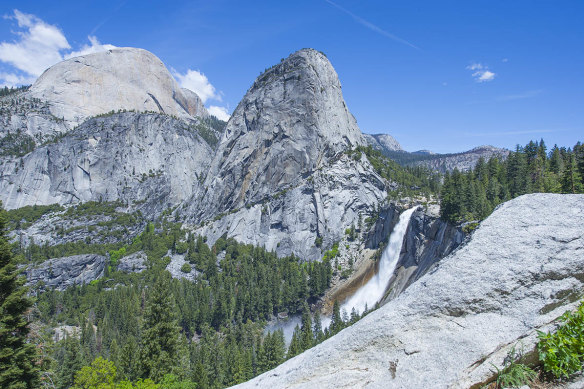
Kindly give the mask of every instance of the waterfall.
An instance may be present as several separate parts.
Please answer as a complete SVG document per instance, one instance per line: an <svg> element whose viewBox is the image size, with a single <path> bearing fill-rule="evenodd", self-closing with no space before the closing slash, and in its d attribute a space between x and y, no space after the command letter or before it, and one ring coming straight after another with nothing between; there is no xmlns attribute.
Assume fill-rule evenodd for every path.
<svg viewBox="0 0 584 389"><path fill-rule="evenodd" d="M383 253L380 261L378 273L374 276L352 296L345 301L340 308L350 313L353 307L360 313L364 310L366 306L370 309L383 297L389 281L394 272L398 262L403 241L410 220L413 213L418 207L414 207L405 211L401 214L398 222L391 234L388 245Z"/></svg>

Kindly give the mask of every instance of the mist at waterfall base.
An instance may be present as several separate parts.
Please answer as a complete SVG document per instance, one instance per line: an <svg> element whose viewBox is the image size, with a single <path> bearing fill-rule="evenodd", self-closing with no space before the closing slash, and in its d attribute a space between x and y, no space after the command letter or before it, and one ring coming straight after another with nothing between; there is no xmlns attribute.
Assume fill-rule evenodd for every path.
<svg viewBox="0 0 584 389"><path fill-rule="evenodd" d="M400 217L390 236L389 242L381 256L378 273L374 276L362 287L357 292L347 299L341 305L341 314L345 312L350 315L353 306L357 312L361 314L366 309L372 309L378 301L382 299L392 275L398 262L404 237L412 215L418 207L414 207L403 212ZM286 345L289 346L296 325L301 325L301 315L291 315L285 320L278 319L269 323L264 330L264 333L273 332L279 329L283 329ZM322 329L329 328L332 320L332 316L321 316Z"/></svg>
<svg viewBox="0 0 584 389"><path fill-rule="evenodd" d="M401 214L398 222L391 233L388 245L383 252L379 265L379 272L374 276L361 288L341 305L341 311L344 310L350 313L354 307L360 315L366 308L371 310L383 297L389 282L394 272L398 262L403 242L411 216L418 207L414 207L405 211Z"/></svg>
<svg viewBox="0 0 584 389"><path fill-rule="evenodd" d="M291 315L284 319L276 319L268 323L264 329L264 335L268 333L268 332L272 333L279 329L283 330L286 346L289 346L296 326L301 326L301 315Z"/></svg>

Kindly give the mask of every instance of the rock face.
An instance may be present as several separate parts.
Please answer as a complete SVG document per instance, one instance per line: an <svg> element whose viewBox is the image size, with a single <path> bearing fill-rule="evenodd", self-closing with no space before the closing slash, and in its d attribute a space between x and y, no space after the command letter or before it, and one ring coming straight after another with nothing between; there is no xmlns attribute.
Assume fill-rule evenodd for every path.
<svg viewBox="0 0 584 389"><path fill-rule="evenodd" d="M386 183L375 172L364 156L358 162L343 154L329 166L317 171L295 187L272 196L264 202L232 212L202 227L197 232L208 237L208 243L212 244L225 233L243 243L265 246L266 250L274 250L280 256L294 254L305 260L319 260L323 252L315 244L316 237L322 238L322 248L329 248L343 237L346 229L371 215L387 197Z"/></svg>
<svg viewBox="0 0 584 389"><path fill-rule="evenodd" d="M22 92L0 98L0 155L23 155L31 151L36 145L51 140L57 136L70 130L64 121L56 117L51 113L48 102L44 102L33 99L27 96L27 92Z"/></svg>
<svg viewBox="0 0 584 389"><path fill-rule="evenodd" d="M92 254L86 254L50 259L38 267L26 270L25 272L29 285L35 285L42 281L44 288L63 290L70 286L84 284L88 283L103 276L104 268L108 257Z"/></svg>
<svg viewBox="0 0 584 389"><path fill-rule="evenodd" d="M338 77L331 64L323 54L311 49L302 49L268 70L257 79L238 106L227 125L206 179L199 191L194 193L186 212L193 223L214 219L195 232L207 236L210 244L224 234L245 243L263 246L282 255L294 254L305 260L320 259L323 250L342 238L346 228L356 223L360 215L364 218L370 215L387 196L387 183L378 176L365 157L358 161L349 158L344 151L366 143L353 117L349 112L344 101ZM317 238L323 241L322 248L316 247Z"/></svg>
<svg viewBox="0 0 584 389"><path fill-rule="evenodd" d="M568 309L576 307L584 286L584 231L584 195L533 194L519 197L502 205L479 226L468 243L446 258L398 297L332 338L239 387L302 388L307 387L460 388L478 387L494 376L492 364L500 367L509 349L520 341L526 350L532 350L537 339L536 330L546 330L552 327L550 323Z"/></svg>
<svg viewBox="0 0 584 389"><path fill-rule="evenodd" d="M365 142L353 116L349 112L344 101L338 76L330 63L324 55L312 49L303 49L293 54L261 75L248 91L229 120L204 184L205 190L192 208L199 220L214 214L256 203L280 191L296 186L317 169L328 164L331 158L342 151Z"/></svg>
<svg viewBox="0 0 584 389"><path fill-rule="evenodd" d="M127 112L93 119L87 121L55 143L40 147L21 158L4 158L0 171L0 198L7 210L28 205L67 204L90 201L110 201L121 200L128 203L145 201L153 207L165 209L189 198L199 184L199 179L205 171L213 154L211 147L202 139L196 128L183 121L156 114L140 114Z"/></svg>
<svg viewBox="0 0 584 389"><path fill-rule="evenodd" d="M388 134L363 134L368 145L370 145L375 149L379 150L383 152L394 151L404 151L399 143L395 138Z"/></svg>
<svg viewBox="0 0 584 389"><path fill-rule="evenodd" d="M143 271L147 268L146 264L147 256L143 251L140 251L120 258L118 266L118 270L126 273L130 273L134 272L138 273Z"/></svg>
<svg viewBox="0 0 584 389"><path fill-rule="evenodd" d="M43 73L33 85L28 93L31 97L49 102L51 113L58 118L62 118L74 125L79 124L89 117L113 111L123 110L150 111L172 115L182 118L208 115L199 98L195 93L181 88L158 58L148 51L134 48L117 48L108 51L90 54L65 60L51 67Z"/></svg>

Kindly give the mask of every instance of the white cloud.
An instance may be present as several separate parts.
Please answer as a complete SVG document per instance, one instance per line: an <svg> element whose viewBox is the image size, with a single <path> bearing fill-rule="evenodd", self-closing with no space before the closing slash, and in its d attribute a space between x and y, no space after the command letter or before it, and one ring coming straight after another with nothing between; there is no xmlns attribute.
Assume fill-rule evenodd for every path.
<svg viewBox="0 0 584 389"><path fill-rule="evenodd" d="M14 15L7 18L17 20L18 27L25 30L14 33L20 37L15 41L11 43L5 42L0 42L0 61L8 63L24 73L34 76L38 76L48 67L63 59L59 51L71 48L62 31L55 26L49 25L33 15L26 14L14 9Z"/></svg>
<svg viewBox="0 0 584 389"><path fill-rule="evenodd" d="M488 67L480 63L473 63L466 68L472 71L472 76L475 80L477 82L481 83L491 81L495 78L496 74L488 69Z"/></svg>
<svg viewBox="0 0 584 389"><path fill-rule="evenodd" d="M210 114L216 117L221 120L226 121L228 121L230 117L227 108L218 106L211 106L207 108Z"/></svg>
<svg viewBox="0 0 584 389"><path fill-rule="evenodd" d="M488 70L484 70L484 71L479 72L477 81L480 82L484 82L493 80L495 77L495 73L492 72Z"/></svg>
<svg viewBox="0 0 584 389"><path fill-rule="evenodd" d="M215 88L204 74L199 71L189 69L185 74L181 74L174 70L173 73L181 87L188 89L196 93L201 99L203 103L210 99L218 101L222 101L220 94L217 93Z"/></svg>
<svg viewBox="0 0 584 389"><path fill-rule="evenodd" d="M88 36L88 40L90 41L91 45L84 44L78 51L73 51L65 55L66 59L70 58L89 54L104 51L110 50L116 48L116 46L109 44L101 44L98 39L94 36Z"/></svg>
<svg viewBox="0 0 584 389"><path fill-rule="evenodd" d="M467 65L467 69L472 70L479 70L483 69L483 65L479 63L474 63L468 66Z"/></svg>
<svg viewBox="0 0 584 389"><path fill-rule="evenodd" d="M18 10L14 10L13 15L5 16L6 19L15 20L19 30L12 32L17 36L13 42L0 42L0 61L12 68L9 72L0 73L0 84L7 85L28 84L33 82L44 70L58 62L70 57L109 49L116 47L108 44L101 44L95 36L88 37L91 45L85 45L76 51L71 51L71 47L63 32L57 26L48 24L33 14L26 14Z"/></svg>

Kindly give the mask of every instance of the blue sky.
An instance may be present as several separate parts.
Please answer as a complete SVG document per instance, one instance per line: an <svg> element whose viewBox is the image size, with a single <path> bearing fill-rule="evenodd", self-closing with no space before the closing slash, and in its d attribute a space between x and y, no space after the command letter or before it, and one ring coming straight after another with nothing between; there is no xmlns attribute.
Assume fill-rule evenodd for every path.
<svg viewBox="0 0 584 389"><path fill-rule="evenodd" d="M0 83L30 82L38 75L40 68L79 52L102 48L108 45L141 47L154 53L171 69L179 81L204 95L205 103L219 114L232 111L261 71L300 48L311 47L325 52L339 74L346 102L363 132L392 134L406 150L428 149L438 152L461 151L483 144L512 148L533 139L544 138L549 146L555 144L569 146L584 138L584 1L376 1L322 0L285 2L265 1L63 1L56 2L3 0L0 12L0 75Z"/></svg>

